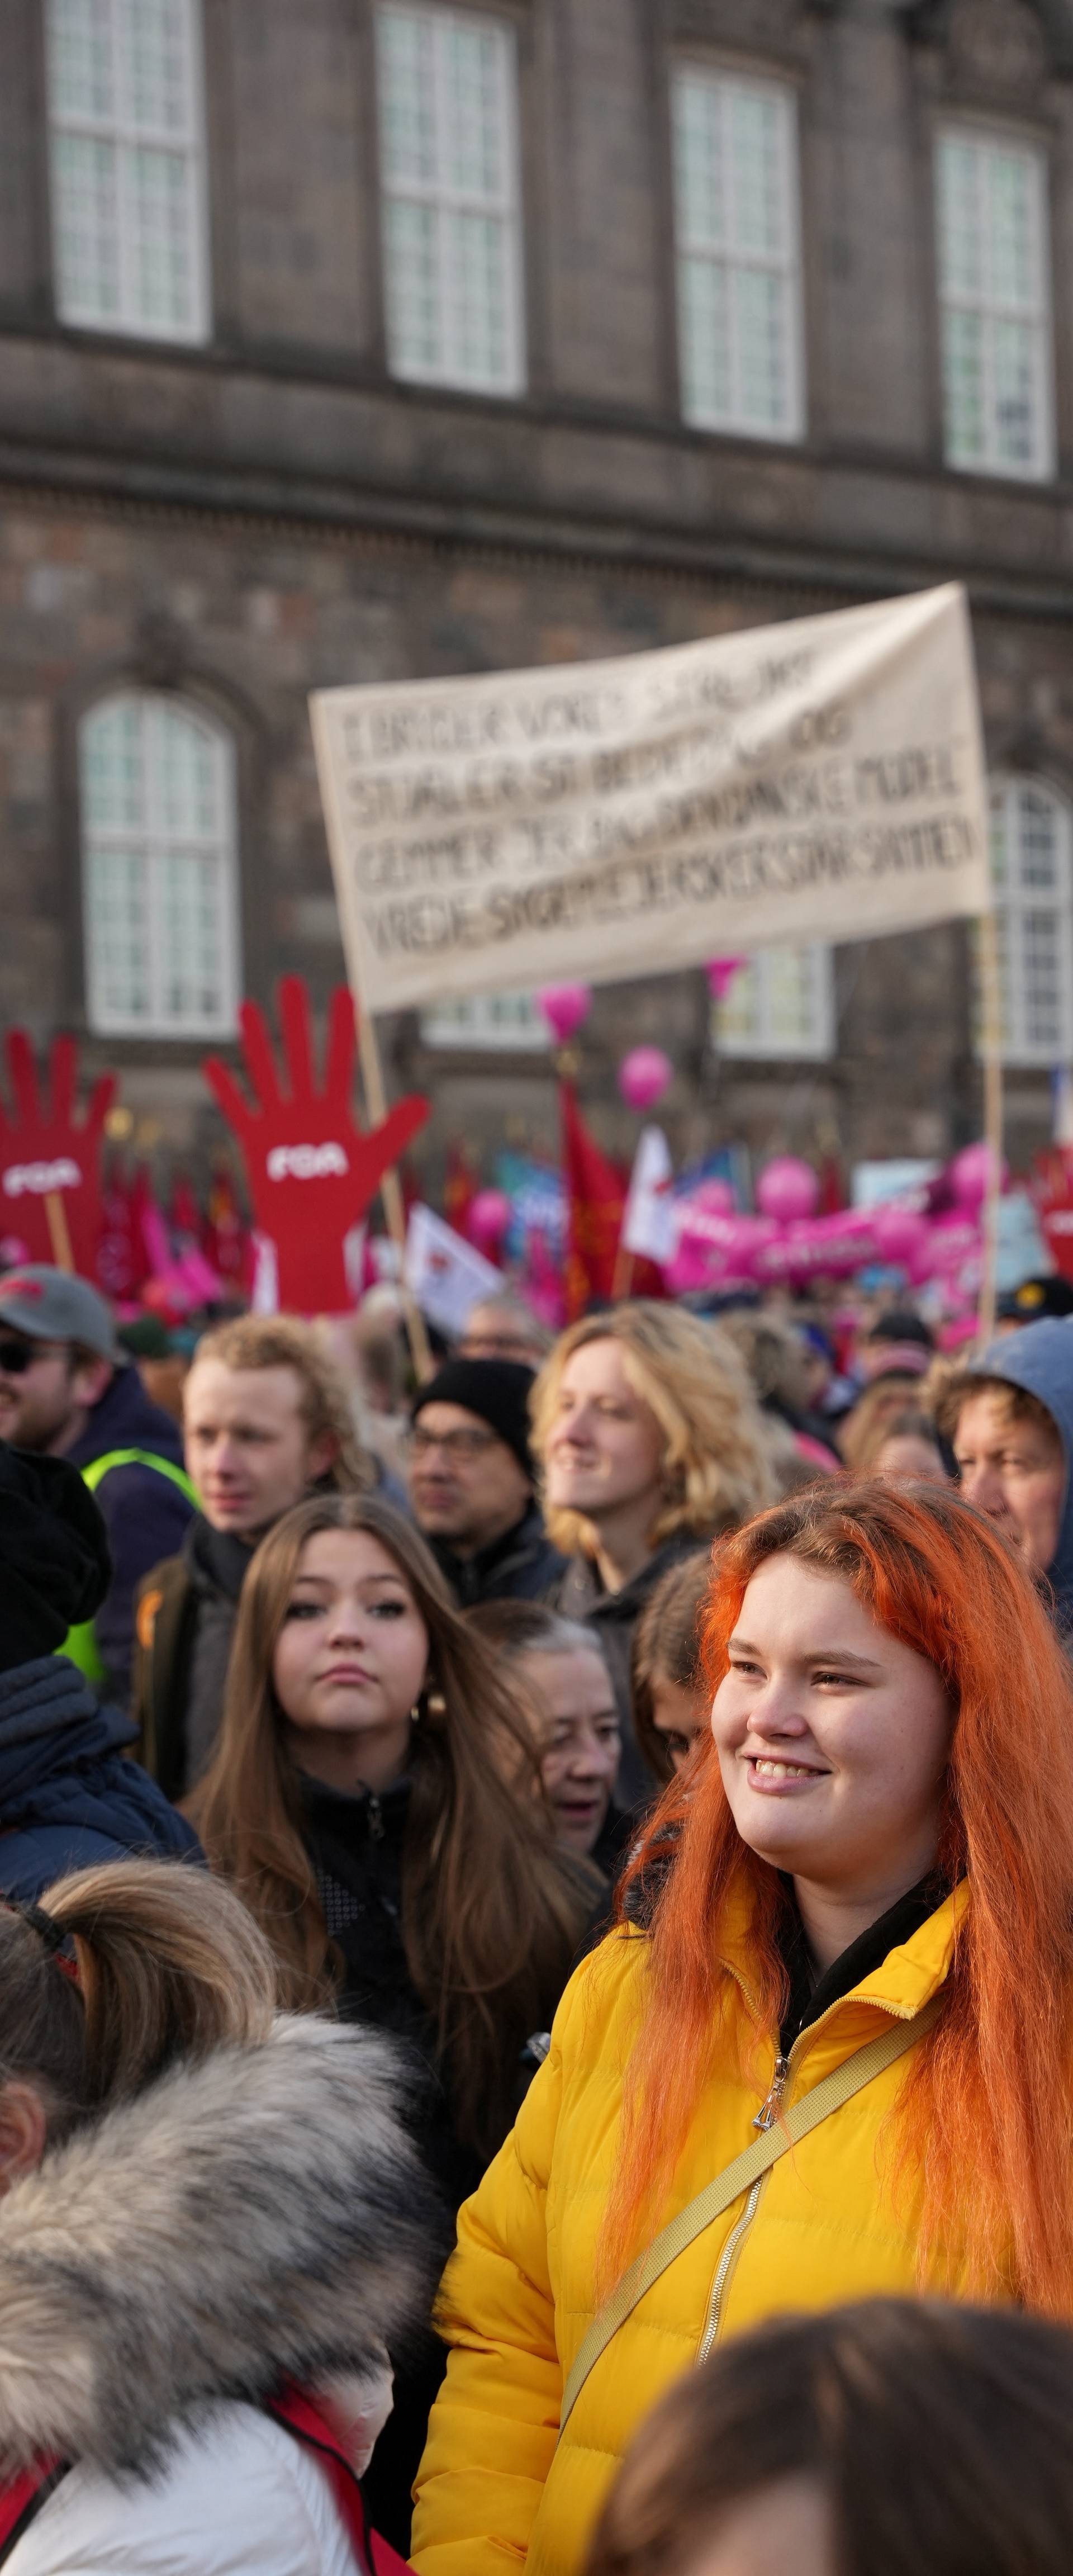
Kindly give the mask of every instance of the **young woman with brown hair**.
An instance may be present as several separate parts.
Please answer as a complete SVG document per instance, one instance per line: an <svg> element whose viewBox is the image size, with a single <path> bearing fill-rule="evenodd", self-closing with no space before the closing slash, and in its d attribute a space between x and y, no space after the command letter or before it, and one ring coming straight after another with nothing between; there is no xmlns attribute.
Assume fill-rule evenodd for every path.
<svg viewBox="0 0 1073 2576"><path fill-rule="evenodd" d="M583 1866L557 1848L527 1721L515 1708L506 1677L457 1610L420 1534L387 1504L358 1495L312 1500L288 1514L260 1544L243 1587L218 1752L190 1807L211 1864L238 1887L275 1950L287 2001L302 2008L335 2000L344 2014L385 2027L414 2043L430 2073L419 2130L433 2172L453 2207L474 2186L508 2128L536 2058L522 2067L528 2041L546 2032L597 1901ZM399 2546L406 2535L409 2485L423 2434L420 2393L408 2383L376 2472L376 2517ZM392 2456L398 2455L398 2483L387 2493Z"/></svg>
<svg viewBox="0 0 1073 2576"><path fill-rule="evenodd" d="M429 2191L395 2109L406 2083L397 2052L377 2035L277 2015L274 1961L259 1931L230 1889L185 1866L127 1860L64 1877L35 1908L0 1907L0 2560L13 2576L67 2576L75 2568L142 2576L373 2576L356 2473L390 2401L385 2344L414 2321L428 2295Z"/></svg>
<svg viewBox="0 0 1073 2576"><path fill-rule="evenodd" d="M657 1807L625 1874L622 1924L577 1971L512 2138L466 2211L440 2300L452 2357L423 2463L412 2559L421 2576L486 2576L515 2558L534 2576L573 2576L620 2454L662 2391L720 2341L782 2309L931 2289L1073 2316L1073 1698L1068 1668L1027 1570L987 1520L950 1490L827 1483L757 1518L718 1549L705 1629L712 1732Z"/></svg>

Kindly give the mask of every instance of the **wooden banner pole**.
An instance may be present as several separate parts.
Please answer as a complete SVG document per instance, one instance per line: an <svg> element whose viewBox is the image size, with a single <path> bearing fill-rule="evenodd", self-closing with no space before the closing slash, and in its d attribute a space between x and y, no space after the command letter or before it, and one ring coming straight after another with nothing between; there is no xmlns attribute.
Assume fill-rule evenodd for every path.
<svg viewBox="0 0 1073 2576"><path fill-rule="evenodd" d="M76 1267L62 1194L54 1190L45 1194L45 1208L54 1264L63 1271L74 1276Z"/></svg>
<svg viewBox="0 0 1073 2576"><path fill-rule="evenodd" d="M380 1191L389 1233L399 1252L406 1327L414 1369L419 1383L424 1384L434 1372L435 1365L422 1312L405 1279L406 1220L401 1185L397 1169L393 1166L382 1175ZM371 1126L380 1125L388 1114L382 1063L373 1012L359 1004L357 1008L359 1048L367 1120Z"/></svg>
<svg viewBox="0 0 1073 2576"><path fill-rule="evenodd" d="M999 1213L1001 1193L1004 1115L1002 1055L1002 996L996 920L993 909L980 916L978 942L981 1007L981 1033L984 1076L984 1135L988 1153L988 1185L984 1208L984 1251L977 1325L977 1342L983 1346L993 1337L996 1317L999 1238Z"/></svg>

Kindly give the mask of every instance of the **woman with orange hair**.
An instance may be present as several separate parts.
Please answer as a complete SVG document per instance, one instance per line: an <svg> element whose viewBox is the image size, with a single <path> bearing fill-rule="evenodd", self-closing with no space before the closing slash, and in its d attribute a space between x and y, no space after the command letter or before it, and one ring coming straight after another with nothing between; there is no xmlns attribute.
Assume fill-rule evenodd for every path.
<svg viewBox="0 0 1073 2576"><path fill-rule="evenodd" d="M817 2310L857 2297L931 2291L1073 2316L1073 1701L1067 1669L1031 1580L999 1534L955 1493L874 1484L792 1497L723 1544L705 1620L713 1725L655 1810L626 1877L620 1924L576 1973L556 2017L549 2052L511 2136L465 2210L440 2305L451 2357L422 2466L411 2562L422 2576L489 2576L509 2563L535 2576L574 2576L622 2449L662 2391L724 2338L784 2309Z"/></svg>

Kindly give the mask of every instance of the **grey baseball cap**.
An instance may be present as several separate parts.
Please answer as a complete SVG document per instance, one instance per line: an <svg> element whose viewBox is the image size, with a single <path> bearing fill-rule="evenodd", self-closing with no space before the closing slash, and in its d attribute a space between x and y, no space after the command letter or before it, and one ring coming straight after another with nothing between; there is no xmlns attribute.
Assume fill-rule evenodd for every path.
<svg viewBox="0 0 1073 2576"><path fill-rule="evenodd" d="M31 1338L78 1344L117 1366L126 1366L126 1356L118 1343L111 1309L106 1299L87 1281L50 1265L28 1265L0 1276L0 1323Z"/></svg>

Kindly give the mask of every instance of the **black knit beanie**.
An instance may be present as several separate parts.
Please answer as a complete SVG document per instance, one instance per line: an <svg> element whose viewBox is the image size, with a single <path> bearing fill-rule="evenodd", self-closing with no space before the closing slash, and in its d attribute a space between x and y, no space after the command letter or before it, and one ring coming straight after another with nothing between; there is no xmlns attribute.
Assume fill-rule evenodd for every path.
<svg viewBox="0 0 1073 2576"><path fill-rule="evenodd" d="M534 1482L534 1468L529 1445L529 1396L536 1373L520 1362L494 1359L457 1359L448 1360L420 1390L411 1408L414 1421L429 1403L450 1403L465 1409L486 1422L512 1451L530 1482Z"/></svg>
<svg viewBox="0 0 1073 2576"><path fill-rule="evenodd" d="M36 1455L0 1444L0 1670L5 1671L60 1649L70 1628L92 1618L105 1598L112 1572L104 1521L78 1470L62 1459Z"/></svg>

